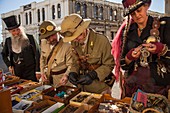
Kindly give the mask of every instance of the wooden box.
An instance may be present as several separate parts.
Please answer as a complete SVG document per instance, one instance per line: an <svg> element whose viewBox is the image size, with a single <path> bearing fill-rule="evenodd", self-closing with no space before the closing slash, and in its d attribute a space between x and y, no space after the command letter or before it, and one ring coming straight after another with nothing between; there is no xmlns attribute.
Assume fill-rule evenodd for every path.
<svg viewBox="0 0 170 113"><path fill-rule="evenodd" d="M80 92L79 94L74 97L70 100L70 104L74 106L80 106L84 105L85 101L86 103L88 99L89 96L90 98L91 93L87 92Z"/></svg>
<svg viewBox="0 0 170 113"><path fill-rule="evenodd" d="M25 113L40 113L48 108L56 103L56 102L49 100L45 100L43 101L42 101L38 103L36 103L25 111Z"/></svg>
<svg viewBox="0 0 170 113"><path fill-rule="evenodd" d="M16 82L19 81L20 78L16 76L10 76L12 75L8 76L5 76L5 81L1 82L0 81L0 85L5 84L3 85L8 85Z"/></svg>
<svg viewBox="0 0 170 113"><path fill-rule="evenodd" d="M43 91L42 93L43 95L43 99L48 99L53 100L57 102L61 102L67 104L68 104L70 99L72 98L80 92L80 89L74 87L66 86L61 86L57 88L56 89L55 91L53 87L52 87L48 89ZM66 93L62 96L55 96L58 94L63 92L64 92Z"/></svg>
<svg viewBox="0 0 170 113"><path fill-rule="evenodd" d="M41 92L37 90L33 89L34 90L31 90L27 92L15 97L17 101L23 100L27 100L36 101L41 99L42 97Z"/></svg>
<svg viewBox="0 0 170 113"><path fill-rule="evenodd" d="M34 82L29 80L29 81L24 82L18 85L21 87L23 87L23 90L20 91L21 95L22 94L35 88L41 86L41 84L37 82Z"/></svg>
<svg viewBox="0 0 170 113"><path fill-rule="evenodd" d="M117 104L117 105L121 104L122 106L122 104L129 107L131 99L132 98L127 97L121 100L110 97L112 96L108 94L104 94L104 96L103 94L101 98L100 98L98 103L97 103L93 106L91 108L88 112L89 113L95 113L100 111L98 111L99 107L100 104L106 104L104 103L108 104L106 103L113 104ZM100 112L101 113L106 113L104 112Z"/></svg>
<svg viewBox="0 0 170 113"><path fill-rule="evenodd" d="M9 90L1 90L0 93L0 113L12 113L12 108L11 95Z"/></svg>

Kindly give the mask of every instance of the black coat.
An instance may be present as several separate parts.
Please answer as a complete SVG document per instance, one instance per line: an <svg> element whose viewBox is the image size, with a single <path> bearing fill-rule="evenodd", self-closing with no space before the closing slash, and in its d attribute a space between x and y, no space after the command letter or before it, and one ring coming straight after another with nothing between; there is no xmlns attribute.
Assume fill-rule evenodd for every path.
<svg viewBox="0 0 170 113"><path fill-rule="evenodd" d="M127 39L125 44L125 48L123 50L122 59L120 63L121 63L121 65L122 69L127 70L128 70L128 74L127 75L128 77L132 75L134 71L135 63L136 62L140 68L140 60L132 61L128 66L123 59L125 59L126 54L133 48L135 48L142 44L150 35L150 30L152 29L153 17L149 16L146 27L143 30L140 37L138 36L138 32L137 30L138 28L136 23L131 24L129 31L127 35ZM164 74L164 78L160 75L158 75L157 70L158 59L158 55L157 54L153 54L150 58L152 59L150 61L148 58L149 64L150 74L153 81L156 86L161 86L165 87L170 85L170 81L169 83L170 77L170 72L169 72L166 74ZM161 20L159 21L164 21L167 23L161 25L159 29L160 35L160 42L164 44L165 43L169 50L170 46L170 18L168 17L163 17L159 19ZM168 51L165 55L160 58L160 60L166 64L168 66L170 66L170 51ZM141 76L142 76L146 73L144 71ZM169 68L167 67L166 67L167 69Z"/></svg>
<svg viewBox="0 0 170 113"><path fill-rule="evenodd" d="M26 79L36 81L36 79L35 72L40 70L39 67L39 62L40 54L39 47L36 41L35 41L33 36L27 34L27 36L30 42L30 45L27 46L21 50L21 53L16 53L12 51L11 41L11 37L7 38L6 39L5 44L3 48L2 53L1 52L4 61L7 66L13 66L14 68L15 75L21 77L19 78ZM16 63L16 61L18 57L21 58L21 63Z"/></svg>

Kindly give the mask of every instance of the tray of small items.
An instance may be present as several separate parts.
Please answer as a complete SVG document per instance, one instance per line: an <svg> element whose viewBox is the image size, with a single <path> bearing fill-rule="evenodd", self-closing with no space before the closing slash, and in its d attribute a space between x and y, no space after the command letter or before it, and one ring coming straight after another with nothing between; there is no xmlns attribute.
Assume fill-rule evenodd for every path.
<svg viewBox="0 0 170 113"><path fill-rule="evenodd" d="M40 91L34 89L32 90L31 90L22 94L20 94L20 95L15 97L15 98L17 101L24 100L37 101L42 99L42 96Z"/></svg>
<svg viewBox="0 0 170 113"><path fill-rule="evenodd" d="M130 110L131 112L140 113L153 113L151 112L158 113L170 113L170 103L166 97L162 95L158 94L146 93L139 89L138 88L137 92L134 93L131 100L130 106Z"/></svg>
<svg viewBox="0 0 170 113"><path fill-rule="evenodd" d="M64 109L64 104L62 103L57 103L53 101L49 100L45 100L41 101L37 103L36 103L25 111L25 113L39 113L48 112L46 111L50 112L52 109L53 112L60 111L63 107Z"/></svg>
<svg viewBox="0 0 170 113"><path fill-rule="evenodd" d="M10 75L8 76L4 75L5 77L4 81L0 82L0 85L4 84L5 85L11 84L16 82L19 81L20 78L16 76Z"/></svg>
<svg viewBox="0 0 170 113"><path fill-rule="evenodd" d="M22 94L33 89L38 87L42 85L41 84L37 82L34 82L30 80L25 82L24 82L18 85L18 86L23 87L23 90L20 91L21 95Z"/></svg>
<svg viewBox="0 0 170 113"><path fill-rule="evenodd" d="M89 113L95 113L93 112L102 113L108 113L110 112L113 113L111 112L116 113L127 113L129 112L130 98L125 98L121 100L110 97L112 96L108 94L104 94L100 99L98 103L97 103L93 106L91 108L88 112Z"/></svg>
<svg viewBox="0 0 170 113"><path fill-rule="evenodd" d="M53 100L57 102L61 102L65 104L68 104L70 99L72 98L80 92L80 89L78 88L73 87L69 86L61 86L55 89L54 87L48 88L50 89L45 90L42 92L43 96L43 99L48 99Z"/></svg>
<svg viewBox="0 0 170 113"><path fill-rule="evenodd" d="M89 99L89 98L92 93L86 92L81 92L78 94L70 100L70 104L76 106L81 106L85 104Z"/></svg>

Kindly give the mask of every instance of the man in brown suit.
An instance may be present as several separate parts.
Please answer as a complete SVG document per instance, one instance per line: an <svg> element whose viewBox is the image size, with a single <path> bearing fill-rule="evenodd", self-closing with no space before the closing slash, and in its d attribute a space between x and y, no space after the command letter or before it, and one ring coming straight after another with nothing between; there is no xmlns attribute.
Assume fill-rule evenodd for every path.
<svg viewBox="0 0 170 113"><path fill-rule="evenodd" d="M63 41L66 42L71 42L74 52L73 50L74 55L73 60L74 61L69 74L69 81L75 85L79 87L84 91L95 93L109 93L107 92L111 90L109 86L106 82L106 77L107 79L110 74L112 79L113 76L112 71L114 67L114 59L112 55L111 54L111 46L109 41L106 36L103 35L96 32L92 29L89 29L88 27L91 21L90 19L82 19L81 15L76 14L72 14L70 15L65 17L61 24L61 35L63 35L64 36Z"/></svg>
<svg viewBox="0 0 170 113"><path fill-rule="evenodd" d="M68 43L63 43L63 40L59 33L59 31L60 29L56 26L54 22L50 21L45 21L40 25L39 30L40 30L41 46L41 52L40 63L41 77L43 81L49 80L52 85L52 82L55 86L66 85L73 85L69 82L66 81L68 81L67 77L69 72L70 72L70 68L72 63L71 50L71 45Z"/></svg>

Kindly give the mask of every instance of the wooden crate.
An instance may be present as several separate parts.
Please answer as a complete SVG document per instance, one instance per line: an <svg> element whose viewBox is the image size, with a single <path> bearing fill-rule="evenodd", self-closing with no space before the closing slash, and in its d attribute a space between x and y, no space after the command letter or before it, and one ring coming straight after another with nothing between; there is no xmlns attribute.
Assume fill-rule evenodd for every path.
<svg viewBox="0 0 170 113"><path fill-rule="evenodd" d="M87 112L90 113L94 113L99 112L98 109L98 108L101 102L102 103L103 102L108 103L106 102L111 103L109 102L114 103L116 103L114 102L119 103L124 103L128 105L130 105L131 99L132 98L127 97L123 99L119 100L119 99L112 98L111 95L107 94L103 94L98 103L91 107L91 109Z"/></svg>
<svg viewBox="0 0 170 113"><path fill-rule="evenodd" d="M23 87L23 90L20 91L20 94L22 94L26 92L36 88L37 87L41 86L41 84L37 82L34 82L30 80L25 82L24 82L18 85L18 86Z"/></svg>
<svg viewBox="0 0 170 113"><path fill-rule="evenodd" d="M54 87L52 87L42 92L43 96L43 99L49 99L57 102L61 102L65 104L68 104L70 99L72 98L80 92L80 89L74 87L68 86L61 86L55 89L57 90L54 90ZM54 97L55 95L63 91L66 92L67 96L63 97Z"/></svg>
<svg viewBox="0 0 170 113"><path fill-rule="evenodd" d="M12 75L8 76L5 76L5 81L1 82L0 81L0 85L5 84L3 85L8 85L16 82L19 81L20 78L16 76L10 76Z"/></svg>
<svg viewBox="0 0 170 113"><path fill-rule="evenodd" d="M76 106L81 106L85 104L85 103L88 99L89 96L90 98L91 93L87 92L81 92L78 94L70 100L70 104Z"/></svg>

